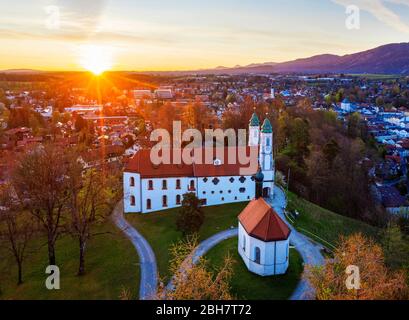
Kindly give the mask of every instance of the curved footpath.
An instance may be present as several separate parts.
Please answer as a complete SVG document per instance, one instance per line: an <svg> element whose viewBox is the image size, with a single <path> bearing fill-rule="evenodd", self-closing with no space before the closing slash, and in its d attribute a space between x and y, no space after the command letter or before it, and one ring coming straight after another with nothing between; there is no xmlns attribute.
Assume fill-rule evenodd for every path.
<svg viewBox="0 0 409 320"><path fill-rule="evenodd" d="M132 243L136 249L139 257L141 273L140 282L139 299L144 300L153 299L156 297L158 280L157 273L157 264L155 255L151 247L144 237L131 225L126 220L124 217L123 208L123 203L121 200L116 206L112 214L112 218L117 227L123 232Z"/></svg>
<svg viewBox="0 0 409 320"><path fill-rule="evenodd" d="M286 219L284 212L287 203L284 191L276 185L274 193L274 199L269 200L270 204L284 221L285 221L291 230L290 241L291 245L295 246L295 247L300 254L303 260L305 265L319 266L324 264L324 258L321 252L322 246L317 244L306 236L297 231ZM315 294L314 290L308 281L303 276L289 300L306 300L315 298Z"/></svg>

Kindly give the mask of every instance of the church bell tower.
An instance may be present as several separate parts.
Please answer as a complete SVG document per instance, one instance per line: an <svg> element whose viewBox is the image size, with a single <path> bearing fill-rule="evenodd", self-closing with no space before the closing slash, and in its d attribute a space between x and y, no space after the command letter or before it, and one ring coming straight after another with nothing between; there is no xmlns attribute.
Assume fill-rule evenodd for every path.
<svg viewBox="0 0 409 320"><path fill-rule="evenodd" d="M249 138L248 143L250 147L257 147L259 146L260 132L260 122L258 117L256 113L253 113L252 117L249 124Z"/></svg>
<svg viewBox="0 0 409 320"><path fill-rule="evenodd" d="M272 126L268 118L266 118L261 128L260 141L260 145L259 160L261 169L264 176L263 189L263 197L270 197L273 195L274 187L275 172L273 154L273 133Z"/></svg>

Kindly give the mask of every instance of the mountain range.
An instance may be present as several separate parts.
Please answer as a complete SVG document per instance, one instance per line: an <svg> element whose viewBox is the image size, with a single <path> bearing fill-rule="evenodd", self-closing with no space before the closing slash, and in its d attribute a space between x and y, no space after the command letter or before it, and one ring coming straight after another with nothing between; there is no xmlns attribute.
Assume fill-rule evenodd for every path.
<svg viewBox="0 0 409 320"><path fill-rule="evenodd" d="M186 74L190 73L203 74L220 74L269 73L302 73L306 74L329 73L368 74L409 75L409 43L396 43L381 46L377 48L343 56L330 54L324 54L286 62L279 63L269 62L244 66L238 66L231 68L223 67L219 67L212 69L196 70L180 72L174 72L172 73Z"/></svg>

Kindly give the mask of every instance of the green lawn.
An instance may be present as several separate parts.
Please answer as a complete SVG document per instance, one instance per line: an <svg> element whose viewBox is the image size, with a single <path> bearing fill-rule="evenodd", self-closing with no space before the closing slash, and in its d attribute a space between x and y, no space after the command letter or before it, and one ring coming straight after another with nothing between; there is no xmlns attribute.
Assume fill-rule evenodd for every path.
<svg viewBox="0 0 409 320"><path fill-rule="evenodd" d="M76 277L78 262L78 245L76 240L69 236L63 236L57 242L57 248L56 252L57 264L60 268L61 276L61 289L52 291L46 289L44 283L46 278L45 269L48 264L47 255L47 248L45 239L35 239L29 248L33 253L28 257L24 265L23 276L24 283L20 286L16 287L16 268L13 260L3 258L5 254L4 249L0 249L0 287L2 291L0 299L119 299L120 294L123 287L131 291L133 298L137 298L139 287L139 270L137 253L129 240L110 222L106 222L105 224L96 228L94 233L104 233L94 237L88 244L86 256L86 275L82 277Z"/></svg>
<svg viewBox="0 0 409 320"><path fill-rule="evenodd" d="M126 215L126 219L140 231L150 244L154 250L157 260L160 276L167 278L169 275L169 249L171 245L182 238L182 234L176 230L176 220L179 209L176 208L165 211L148 214L130 214ZM237 217L248 203L238 203L219 206L205 207L205 221L199 233L199 241L204 240L217 233L228 229L231 227L237 227L238 223Z"/></svg>
<svg viewBox="0 0 409 320"><path fill-rule="evenodd" d="M402 75L397 75L379 74L349 74L348 76L358 77L361 78L365 78L371 80L391 80L395 79L402 78Z"/></svg>
<svg viewBox="0 0 409 320"><path fill-rule="evenodd" d="M249 300L285 300L289 298L293 292L299 281L303 270L302 259L298 252L294 249L290 249L290 265L286 274L281 276L261 277L249 272L237 251L238 243L237 238L224 241L210 251L206 257L211 265L219 268L225 256L229 253L233 258L235 262L233 269L234 273L231 282L231 291L234 297L238 299Z"/></svg>
<svg viewBox="0 0 409 320"><path fill-rule="evenodd" d="M363 222L339 215L316 205L301 198L290 192L289 197L288 209L292 210L296 209L300 214L294 225L300 232L304 233L313 239L331 248L326 242L336 245L341 235L348 235L359 232L369 237L376 238L378 237L379 229L364 223ZM321 239L315 238L311 233L321 238ZM322 239L327 242L322 241Z"/></svg>

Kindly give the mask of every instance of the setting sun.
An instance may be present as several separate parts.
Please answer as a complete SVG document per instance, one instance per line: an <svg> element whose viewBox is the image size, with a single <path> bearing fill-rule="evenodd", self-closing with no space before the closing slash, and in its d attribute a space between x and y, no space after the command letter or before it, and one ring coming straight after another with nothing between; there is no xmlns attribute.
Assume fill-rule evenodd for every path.
<svg viewBox="0 0 409 320"><path fill-rule="evenodd" d="M104 46L90 45L85 45L80 47L80 63L82 67L96 75L99 75L108 70L112 68L113 58L112 49Z"/></svg>

